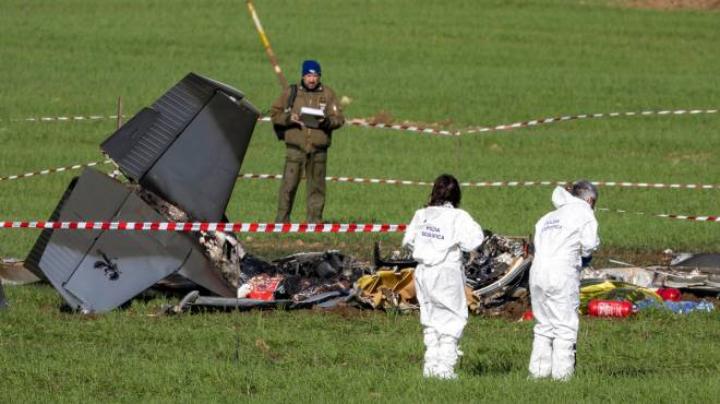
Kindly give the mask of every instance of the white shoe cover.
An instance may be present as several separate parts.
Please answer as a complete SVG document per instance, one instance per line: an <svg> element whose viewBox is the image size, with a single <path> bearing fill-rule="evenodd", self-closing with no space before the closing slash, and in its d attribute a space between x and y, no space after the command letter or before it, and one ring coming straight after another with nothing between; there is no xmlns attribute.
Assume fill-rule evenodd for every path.
<svg viewBox="0 0 720 404"><path fill-rule="evenodd" d="M553 342L552 367L552 378L556 380L566 381L572 378L575 369L576 351L574 342L555 338Z"/></svg>
<svg viewBox="0 0 720 404"><path fill-rule="evenodd" d="M553 341L551 338L535 333L533 341L533 347L530 361L528 369L530 373L531 378L537 379L544 378L551 376L552 368Z"/></svg>
<svg viewBox="0 0 720 404"><path fill-rule="evenodd" d="M439 346L439 335L433 328L425 328L423 331L423 339L426 349L424 357L423 376L426 377L436 377L438 364Z"/></svg>
<svg viewBox="0 0 720 404"><path fill-rule="evenodd" d="M458 379L454 369L458 359L458 352L457 345L458 339L452 336L446 335L441 335L439 341L438 358L437 375L436 377L443 379Z"/></svg>

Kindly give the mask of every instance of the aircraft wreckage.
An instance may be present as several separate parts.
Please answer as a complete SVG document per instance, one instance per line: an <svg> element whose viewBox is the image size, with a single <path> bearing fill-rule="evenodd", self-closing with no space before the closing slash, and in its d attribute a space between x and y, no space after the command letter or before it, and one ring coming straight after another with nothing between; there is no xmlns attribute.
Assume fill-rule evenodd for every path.
<svg viewBox="0 0 720 404"><path fill-rule="evenodd" d="M408 251L394 251L384 256L379 245L375 246L374 263L363 263L339 251L303 252L272 261L266 261L245 251L234 234L226 232L191 232L69 231L44 229L25 261L25 266L36 276L51 283L71 309L87 313L107 312L125 304L152 287L186 294L177 305L165 308L165 312L174 313L197 309L300 308L313 306L328 307L343 303L376 309L416 310L413 270L416 265ZM114 162L127 181L122 181L90 168L71 181L50 217L51 221L115 221L138 222L168 221L179 222L198 221L215 222L228 221L225 212L260 112L237 89L191 72L151 105L143 109L102 143L101 148ZM518 300L527 302L527 277L532 260L532 252L527 239L488 234L485 241L476 251L465 254L466 293L471 312L495 314L506 303ZM686 260L683 267L661 268L623 268L587 276L613 277L648 286L676 286L701 289L720 288L719 272L698 270L696 262ZM6 304L0 287L0 308Z"/></svg>
<svg viewBox="0 0 720 404"><path fill-rule="evenodd" d="M122 305L152 287L193 291L168 311L182 311L196 307L239 308L331 306L341 301L353 301L367 307L414 308L413 261L399 253L383 259L378 245L374 264L364 264L337 251L299 253L273 261L266 261L247 253L233 234L225 232L162 232L68 231L44 229L25 261L25 266L36 276L51 283L71 309L89 313L107 312ZM119 221L136 222L159 221L228 221L225 211L260 112L235 88L191 72L152 104L135 115L101 144L101 148L114 162L127 181L123 182L90 168L71 181L49 220L56 221ZM531 260L526 241L492 235L478 250L467 255L466 269L469 300L473 308L496 304L523 281Z"/></svg>
<svg viewBox="0 0 720 404"><path fill-rule="evenodd" d="M374 264L364 264L337 251L298 253L268 263L248 254L239 261L238 295L234 298L201 296L197 291L190 292L176 306L166 307L166 313L177 313L189 310L213 308L222 309L265 308L269 307L300 308L315 306L330 308L342 303L367 308L406 311L419 309L415 294L413 272L417 263L411 259L408 251L395 251L388 257L382 257L379 244L375 244ZM465 255L466 292L470 309L475 312L486 312L503 305L510 300L527 297L527 274L532 258L528 253L528 243L522 239L490 235L478 249Z"/></svg>
<svg viewBox="0 0 720 404"><path fill-rule="evenodd" d="M238 90L219 82L191 73L169 90L150 107L143 109L102 143L101 147L130 181L125 184L93 169L86 169L79 178L73 179L51 216L51 220L114 221L222 221L243 159L260 113ZM225 279L208 252L210 244L232 249L232 241L220 234L158 232L58 231L46 229L41 234L26 260L26 267L53 285L71 308L87 312L105 312L117 307L162 280L174 274L218 295L234 297L235 291Z"/></svg>
<svg viewBox="0 0 720 404"><path fill-rule="evenodd" d="M596 269L583 272L582 279L594 279L619 281L646 288L675 288L698 294L720 293L720 254L712 253L700 253L696 254L686 253L674 254L668 249L664 265L655 265L644 267L627 264L623 267Z"/></svg>

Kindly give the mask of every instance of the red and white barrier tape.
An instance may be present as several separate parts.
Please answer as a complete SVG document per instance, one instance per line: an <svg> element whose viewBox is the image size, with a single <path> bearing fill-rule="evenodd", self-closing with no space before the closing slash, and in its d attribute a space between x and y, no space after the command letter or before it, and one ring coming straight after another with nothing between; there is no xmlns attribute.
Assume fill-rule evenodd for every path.
<svg viewBox="0 0 720 404"><path fill-rule="evenodd" d="M452 131L446 130L407 124L394 124L376 123L368 121L364 119L350 119L345 123L356 126L371 128L381 128L419 133L448 136L458 136L462 134L460 131Z"/></svg>
<svg viewBox="0 0 720 404"><path fill-rule="evenodd" d="M354 126L373 128L382 128L421 133L441 135L452 136L457 136L461 132L456 132L419 126L400 124L392 124L376 123L370 122L364 119L349 119L346 124ZM15 122L25 121L23 122L59 122L82 121L97 121L107 119L117 119L117 115L110 115L106 116L100 115L93 115L89 116L55 116L33 117L22 119L10 119ZM271 118L267 116L258 117L258 122L267 123L271 122Z"/></svg>
<svg viewBox="0 0 720 404"><path fill-rule="evenodd" d="M460 136L460 135L517 129L573 120L591 119L615 117L683 115L713 114L718 113L719 109L696 109L682 110L649 110L637 112L619 112L584 114L544 118L483 127L475 127L463 130L454 131L443 129L439 129L417 125L377 123L362 119L348 119L347 124L354 126L383 129L389 129L416 133L449 136ZM10 120L13 121L46 122L69 121L95 121L105 119L117 119L117 115L104 116L100 115L93 115L89 116L67 116L28 118L21 120ZM265 116L259 118L259 122L270 122L270 117Z"/></svg>
<svg viewBox="0 0 720 404"><path fill-rule="evenodd" d="M604 187L634 188L649 189L696 189L701 190L720 189L720 184L689 184L667 183L630 182L626 181L592 181L593 185ZM572 183L572 181L481 181L461 182L460 185L464 187L496 188L507 187L550 186L566 185ZM422 181L391 179L349 177L327 176L326 181L346 183L358 183L402 185L433 186L433 181ZM265 174L246 173L239 174L238 178L245 179L267 179L278 180L282 179L282 174Z"/></svg>
<svg viewBox="0 0 720 404"><path fill-rule="evenodd" d="M720 222L720 216L715 216L707 215L709 216L691 215L663 214L655 214L643 212L633 211L628 211L620 209L599 208L596 210L600 211L613 213L628 214L648 216L671 219L676 220L681 220L701 222Z"/></svg>
<svg viewBox="0 0 720 404"><path fill-rule="evenodd" d="M84 122L106 120L110 119L114 120L118 118L118 115L92 115L88 116L54 116L32 117L21 119L9 119L10 122L61 122L84 121ZM265 122L270 122L270 117L262 117L257 120ZM127 118L127 115L121 115L121 118Z"/></svg>
<svg viewBox="0 0 720 404"><path fill-rule="evenodd" d="M720 184L696 184L662 183L615 181L592 181L596 186L609 187L651 189L692 189L703 190L720 189ZM481 181L461 182L460 185L464 187L494 188L511 187L549 186L566 185L572 181L549 181L545 180L531 181L510 181ZM358 177L328 176L325 181L344 183L355 183L399 185L432 186L432 181L423 181L392 179L364 178ZM112 160L107 160L54 168L14 175L0 177L0 181L16 180L31 177L56 173L104 164L112 164ZM282 174L270 174L240 173L237 178L244 179L259 179L278 180L282 179Z"/></svg>
<svg viewBox="0 0 720 404"><path fill-rule="evenodd" d="M364 119L349 119L347 122L348 125L372 128L382 128L421 133L441 135L452 136L458 136L460 132L454 132L446 130L432 128L413 125L401 124L396 124L374 123ZM31 117L23 119L12 119L9 121L18 122L22 121L27 122L59 122L82 121L97 121L107 119L117 119L117 115L92 115L90 116L57 116ZM258 122L267 123L271 122L271 118L267 116L258 117Z"/></svg>
<svg viewBox="0 0 720 404"><path fill-rule="evenodd" d="M12 175L0 177L0 181L14 180L26 178L43 175L47 175L66 171L80 169L86 167L91 167L102 164L112 164L112 160L108 160L91 162L82 164L77 164L70 166L53 168L49 169L45 169L40 171L32 172L16 175Z"/></svg>
<svg viewBox="0 0 720 404"><path fill-rule="evenodd" d="M385 184L394 185L410 185L429 186L433 185L434 182L405 180L389 179L364 178L354 177L326 176L325 180L330 182L353 183ZM245 173L238 174L238 179L257 179L280 180L283 178L283 174L267 174Z"/></svg>
<svg viewBox="0 0 720 404"><path fill-rule="evenodd" d="M85 230L145 231L187 232L208 231L223 231L241 233L400 233L406 230L406 224L358 224L352 223L340 224L336 223L328 224L294 223L290 224L274 223L234 223L212 222L123 222L67 221L63 222L43 221L0 221L0 228L25 229ZM623 213L697 222L713 222L720 223L720 216L699 216L668 214L651 214L643 212L634 212L617 209L598 208L599 211L614 213Z"/></svg>
<svg viewBox="0 0 720 404"><path fill-rule="evenodd" d="M204 231L223 231L241 233L388 233L405 232L406 224L328 224L294 223L290 224L274 223L241 223L187 222L120 222L70 221L65 222L41 221L1 221L0 228L35 229L80 230L110 230L143 231L189 232Z"/></svg>
<svg viewBox="0 0 720 404"><path fill-rule="evenodd" d="M637 112L617 112L605 113L583 114L568 116L552 117L518 122L487 127L478 127L465 130L460 132L462 134L485 133L484 132L508 130L520 128L536 126L553 123L572 120L591 119L611 117L649 116L654 115L662 116L665 115L681 115L714 114L718 112L718 109L694 109L692 110L668 110L654 111L650 110Z"/></svg>
<svg viewBox="0 0 720 404"><path fill-rule="evenodd" d="M345 121L347 125L370 128L385 129L390 129L394 130L412 132L416 133L449 136L458 136L462 133L458 131L452 131L416 125L404 124L395 124L377 123L366 120L368 119L357 118L355 119L349 119ZM271 117L263 116L258 119L259 122L266 123L271 122Z"/></svg>
<svg viewBox="0 0 720 404"><path fill-rule="evenodd" d="M23 119L12 119L9 121L16 122L58 122L81 121L98 121L108 119L116 119L119 117L116 115L91 115L89 116L55 116L35 117L31 117ZM124 118L126 116L121 116Z"/></svg>
<svg viewBox="0 0 720 404"><path fill-rule="evenodd" d="M90 121L97 121L109 119L117 119L119 115L92 115L88 116L53 116L35 117L31 117L23 119L11 119L8 121L15 122L53 122ZM270 122L270 117L262 117L257 120L264 122ZM121 115L121 118L127 118L127 115Z"/></svg>

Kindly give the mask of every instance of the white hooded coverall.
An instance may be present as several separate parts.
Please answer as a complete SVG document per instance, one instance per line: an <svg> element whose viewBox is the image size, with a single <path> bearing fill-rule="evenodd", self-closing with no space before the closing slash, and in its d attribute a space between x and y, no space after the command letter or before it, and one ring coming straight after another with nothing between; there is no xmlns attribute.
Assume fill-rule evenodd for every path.
<svg viewBox="0 0 720 404"><path fill-rule="evenodd" d="M423 375L427 377L455 378L454 367L458 358L457 344L467 322L468 314L467 303L464 290L465 284L461 251L469 251L479 247L483 240L483 232L481 228L466 211L454 207L449 203L442 206L433 206L418 210L407 228L402 244L413 248L413 257L418 263L414 273L416 293L420 308L420 318L423 330L426 349Z"/></svg>
<svg viewBox="0 0 720 404"><path fill-rule="evenodd" d="M575 366L575 351L579 322L578 316L579 298L579 277L581 266L581 257L588 257L600 244L597 232L598 225L590 204L583 200L574 196L561 187L557 187L552 194L552 201L556 209L542 217L536 224L534 241L535 247L535 254L530 273L530 291L533 314L536 320L533 345L529 368L532 377L539 378L551 376L555 379L566 380L572 376Z"/></svg>

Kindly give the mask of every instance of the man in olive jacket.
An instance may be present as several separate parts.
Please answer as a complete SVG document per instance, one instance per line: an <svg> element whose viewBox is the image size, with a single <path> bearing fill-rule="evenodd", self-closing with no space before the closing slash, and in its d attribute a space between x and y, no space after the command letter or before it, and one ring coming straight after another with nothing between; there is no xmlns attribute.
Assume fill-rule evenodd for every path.
<svg viewBox="0 0 720 404"><path fill-rule="evenodd" d="M305 60L302 65L302 79L299 85L289 87L271 106L271 119L277 131L284 132L284 140L286 147L286 157L282 183L280 187L276 223L289 223L294 199L303 171L307 178L307 223L321 223L325 201L325 184L327 151L331 144L331 137L333 130L340 128L345 122L340 105L333 91L320 82L321 70L319 63L313 60Z"/></svg>

